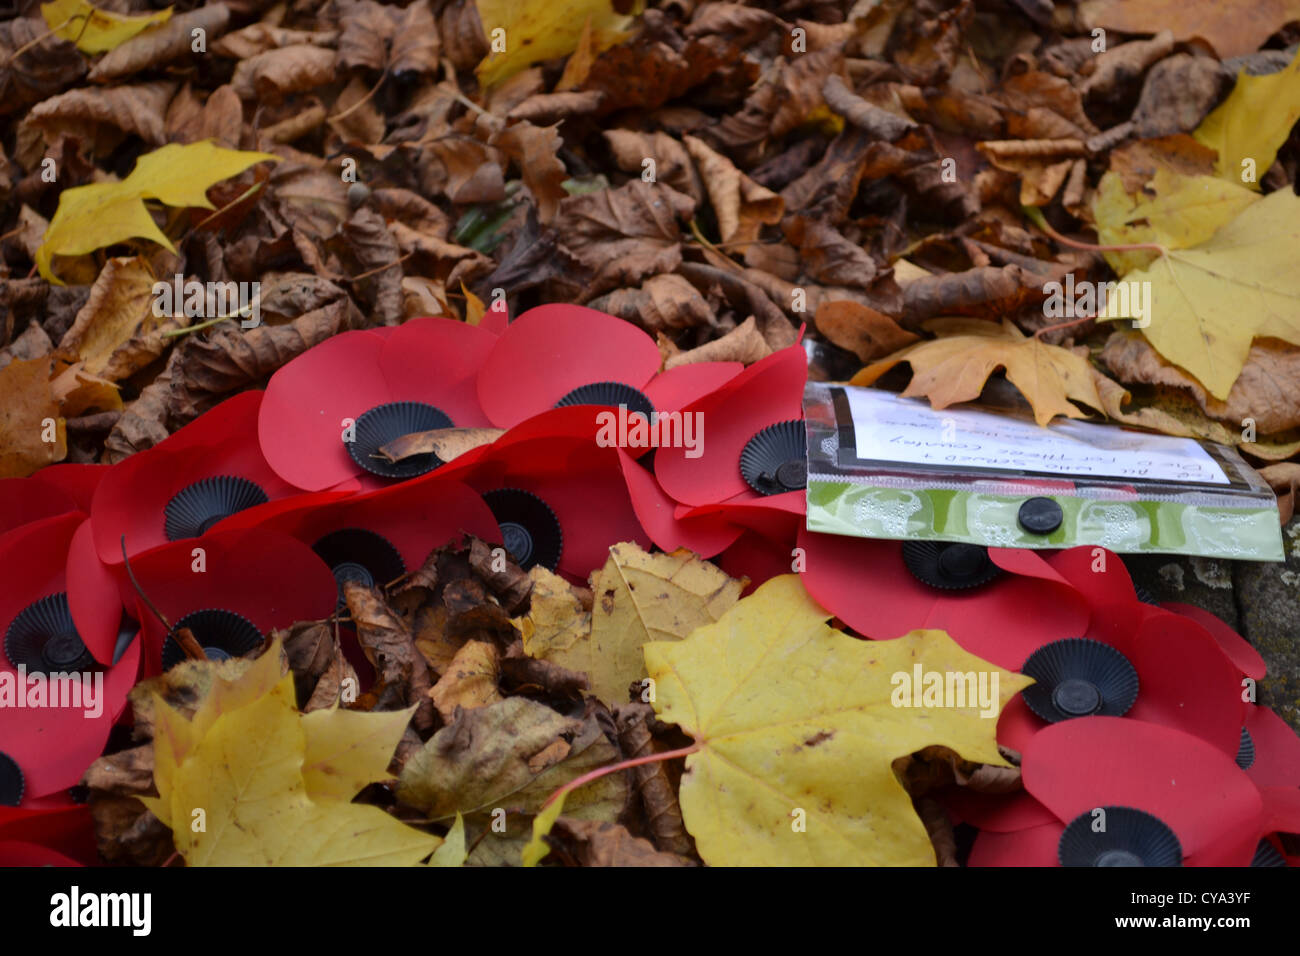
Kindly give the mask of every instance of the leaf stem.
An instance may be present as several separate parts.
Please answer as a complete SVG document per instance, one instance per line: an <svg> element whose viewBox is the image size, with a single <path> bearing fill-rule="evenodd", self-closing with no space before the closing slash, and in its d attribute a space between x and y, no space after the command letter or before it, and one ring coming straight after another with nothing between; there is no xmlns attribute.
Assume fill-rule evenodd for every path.
<svg viewBox="0 0 1300 956"><path fill-rule="evenodd" d="M1041 229L1059 243L1076 248L1090 251L1107 252L1150 251L1163 256L1169 252L1164 246L1154 243L1146 243L1103 245L1082 242L1065 236L1053 228L1046 220L1041 211L1033 207L1022 207L1025 215Z"/></svg>
<svg viewBox="0 0 1300 956"><path fill-rule="evenodd" d="M614 772L650 763L668 760L698 752L702 749L702 744L697 742L689 746L670 751L661 752L625 760L593 770L578 777L554 791L543 804L545 808L562 796L596 779Z"/></svg>

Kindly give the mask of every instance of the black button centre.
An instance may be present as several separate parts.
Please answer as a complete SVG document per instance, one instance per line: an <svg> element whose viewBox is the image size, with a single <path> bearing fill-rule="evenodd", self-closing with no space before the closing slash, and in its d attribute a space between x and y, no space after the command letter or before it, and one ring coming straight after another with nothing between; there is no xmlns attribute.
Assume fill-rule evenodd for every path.
<svg viewBox="0 0 1300 956"><path fill-rule="evenodd" d="M1058 710L1071 717L1088 716L1100 710L1103 703L1103 697L1096 685L1084 679L1070 678L1061 682L1052 692L1052 701Z"/></svg>

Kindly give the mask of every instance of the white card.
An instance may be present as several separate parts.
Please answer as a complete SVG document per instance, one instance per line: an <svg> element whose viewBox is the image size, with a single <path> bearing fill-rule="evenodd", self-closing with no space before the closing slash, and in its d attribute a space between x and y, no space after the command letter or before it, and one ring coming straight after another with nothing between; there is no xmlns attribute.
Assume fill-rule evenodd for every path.
<svg viewBox="0 0 1300 956"><path fill-rule="evenodd" d="M1128 480L1230 484L1230 480L1209 453L1195 440L1131 431L1114 426L1059 420L1045 428L1035 424L987 412L954 408L934 410L924 400L904 399L892 393L870 388L844 387L855 431L855 456L858 461L876 460L961 470L974 468Z"/></svg>

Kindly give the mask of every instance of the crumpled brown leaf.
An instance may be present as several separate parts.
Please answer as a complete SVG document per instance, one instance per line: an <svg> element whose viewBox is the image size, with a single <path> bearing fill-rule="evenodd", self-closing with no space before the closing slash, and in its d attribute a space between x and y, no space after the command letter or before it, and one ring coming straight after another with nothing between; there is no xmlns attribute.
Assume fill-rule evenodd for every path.
<svg viewBox="0 0 1300 956"><path fill-rule="evenodd" d="M638 289L619 289L590 301L587 306L636 323L649 332L655 332L716 325L717 318L707 299L685 278L674 273L654 276L648 279Z"/></svg>
<svg viewBox="0 0 1300 956"><path fill-rule="evenodd" d="M556 821L547 839L553 848L550 861L561 855L579 866L600 867L678 867L695 865L692 861L671 853L658 850L647 840L632 835L625 827L617 824L592 820L582 820L561 816Z"/></svg>
<svg viewBox="0 0 1300 956"><path fill-rule="evenodd" d="M32 107L22 125L38 130L46 143L51 144L61 135L77 136L84 142L94 142L96 153L109 151L129 135L135 135L151 146L162 146L165 141L164 119L167 105L176 89L176 83L153 82L102 89L75 89L46 99Z"/></svg>
<svg viewBox="0 0 1300 956"><path fill-rule="evenodd" d="M559 208L559 204L568 194L563 185L569 175L558 155L563 143L556 126L538 127L523 120L493 134L489 143L498 148L515 162L527 187L537 201L540 223L547 224L553 220Z"/></svg>
<svg viewBox="0 0 1300 956"><path fill-rule="evenodd" d="M695 210L695 201L664 184L649 184L636 179L619 188L565 198L561 203L555 226L565 245L594 275L588 291L593 295L612 289L637 284L647 276L674 271L681 261L681 222L688 220Z"/></svg>
<svg viewBox="0 0 1300 956"><path fill-rule="evenodd" d="M403 621L388 606L379 589L346 580L343 584L344 598L353 621L359 641L376 674L376 684L364 695L374 701L368 710L400 710L413 704L418 705L411 723L419 730L427 730L433 727L434 704L429 695L431 684L427 663L416 648L413 636Z"/></svg>
<svg viewBox="0 0 1300 956"><path fill-rule="evenodd" d="M663 762L658 761L631 768L637 792L655 846L661 851L685 856L694 853L694 844L685 828L676 789ZM650 725L655 719L653 708L648 703L636 702L619 707L614 713L620 748L627 759L647 756L656 751Z"/></svg>
<svg viewBox="0 0 1300 956"><path fill-rule="evenodd" d="M0 24L0 115L12 113L52 95L80 78L87 69L85 59L73 43L52 35L42 16L12 19ZM27 48L15 61L14 53L21 48Z"/></svg>
<svg viewBox="0 0 1300 956"><path fill-rule="evenodd" d="M176 14L165 23L138 34L107 53L95 65L88 77L89 81L103 83L114 81L148 68L159 66L192 52L193 30L205 31L209 44L226 29L230 16L229 8L221 3L211 3L186 12Z"/></svg>
<svg viewBox="0 0 1300 956"><path fill-rule="evenodd" d="M1208 394L1197 380L1159 355L1140 334L1116 332L1110 336L1101 352L1100 359L1121 381L1187 389L1207 415L1228 424L1229 428L1241 428L1247 419L1253 420L1259 435L1273 434L1300 427L1300 392L1294 384L1300 380L1300 348L1274 339L1255 339L1240 376L1234 383L1226 401L1221 401Z"/></svg>
<svg viewBox="0 0 1300 956"><path fill-rule="evenodd" d="M298 44L268 51L240 61L236 66L231 81L234 90L243 101L274 101L289 94L307 90L330 83L335 76L335 51L308 44Z"/></svg>

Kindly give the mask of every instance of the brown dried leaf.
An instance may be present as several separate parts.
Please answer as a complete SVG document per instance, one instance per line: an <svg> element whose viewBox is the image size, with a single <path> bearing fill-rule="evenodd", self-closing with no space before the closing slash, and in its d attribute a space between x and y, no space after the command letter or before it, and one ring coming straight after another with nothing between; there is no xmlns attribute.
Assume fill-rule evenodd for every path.
<svg viewBox="0 0 1300 956"><path fill-rule="evenodd" d="M738 170L732 162L695 137L687 136L684 140L687 151L697 164L717 220L721 237L724 243L752 241L757 238L764 224L774 224L780 222L783 212L783 202L780 196L755 182Z"/></svg>
<svg viewBox="0 0 1300 956"><path fill-rule="evenodd" d="M819 331L834 344L853 352L864 362L869 362L905 347L919 340L919 336L903 329L889 316L856 302L839 300L822 302L817 308L813 322Z"/></svg>
<svg viewBox="0 0 1300 956"><path fill-rule="evenodd" d="M1260 474L1277 494L1280 519L1281 525L1286 525L1295 513L1297 496L1300 495L1300 463L1283 462L1266 466L1260 469Z"/></svg>
<svg viewBox="0 0 1300 956"><path fill-rule="evenodd" d="M708 301L689 281L677 274L651 276L639 289L619 289L591 301L588 306L636 323L650 332L712 326L716 324L716 317Z"/></svg>
<svg viewBox="0 0 1300 956"><path fill-rule="evenodd" d="M128 135L136 135L152 146L162 146L166 140L164 125L167 105L177 86L166 81L102 89L75 89L44 100L32 108L22 125L38 129L47 144L52 144L60 135L76 136L84 142L93 142L97 153L106 153Z"/></svg>
<svg viewBox="0 0 1300 956"><path fill-rule="evenodd" d="M668 349L664 364L665 370L698 362L734 361L751 364L771 354L774 350L767 342L758 328L754 317L750 316L740 325L721 337L690 350L680 351L668 340L661 335L659 340L661 351Z"/></svg>
<svg viewBox="0 0 1300 956"><path fill-rule="evenodd" d="M0 478L27 476L45 465L62 460L67 452L65 423L59 416L59 406L53 392L50 380L52 360L47 357L28 360L16 359L0 370Z"/></svg>
<svg viewBox="0 0 1300 956"><path fill-rule="evenodd" d="M537 201L540 223L549 224L556 215L560 203L568 194L563 185L569 176L558 154L564 143L558 133L558 126L538 127L526 121L516 123L494 134L489 142L515 161L525 184Z"/></svg>
<svg viewBox="0 0 1300 956"><path fill-rule="evenodd" d="M85 59L72 43L53 35L43 18L38 16L13 19L0 23L0 116L16 112L31 104L47 98L79 79L86 70ZM25 50L15 61L14 54L20 49Z"/></svg>
<svg viewBox="0 0 1300 956"><path fill-rule="evenodd" d="M300 92L331 83L335 76L335 53L331 50L308 44L297 44L261 53L238 62L230 83L242 101L275 101L291 93Z"/></svg>
<svg viewBox="0 0 1300 956"><path fill-rule="evenodd" d="M693 842L686 830L676 792L664 763L657 761L631 768L636 788L654 844L658 849L672 854L689 855L694 851ZM620 706L614 714L620 748L626 759L645 757L657 751L649 725L655 718L653 708L647 703L638 702Z"/></svg>
<svg viewBox="0 0 1300 956"><path fill-rule="evenodd" d="M1234 383L1225 402L1208 394L1197 380L1159 355L1140 334L1113 332L1100 354L1101 361L1123 382L1175 387L1187 390L1207 415L1238 429L1247 418L1253 420L1259 434L1281 433L1300 426L1300 390L1295 386L1300 380L1300 348L1274 339L1256 339L1252 344L1240 377Z"/></svg>
<svg viewBox="0 0 1300 956"><path fill-rule="evenodd" d="M623 825L592 820L582 820L561 816L555 822L546 841L580 866L595 867L677 867L694 865L691 861L670 853L658 851L648 840L633 836Z"/></svg>
<svg viewBox="0 0 1300 956"><path fill-rule="evenodd" d="M95 65L88 77L91 82L107 83L149 68L156 67L192 52L193 30L200 30L206 32L209 42L225 30L230 18L230 9L221 3L209 3L187 12L176 14L162 24L143 31L105 54Z"/></svg>
<svg viewBox="0 0 1300 956"><path fill-rule="evenodd" d="M368 710L400 710L412 705L418 705L412 721L417 730L427 730L433 727L434 704L429 695L431 684L427 663L416 648L412 634L403 621L388 606L380 590L352 581L344 581L344 597L361 645L376 674L376 683L366 694L374 703Z"/></svg>
<svg viewBox="0 0 1300 956"><path fill-rule="evenodd" d="M618 188L565 198L561 203L555 227L567 247L594 276L589 290L592 294L636 284L648 276L674 271L681 261L679 222L687 221L694 212L695 201L664 184L652 185L636 179Z"/></svg>
<svg viewBox="0 0 1300 956"><path fill-rule="evenodd" d="M396 462L415 455L432 453L441 461L446 463L470 450L493 442L504 433L504 429L488 428L444 428L405 435L380 447L377 452L391 462Z"/></svg>

